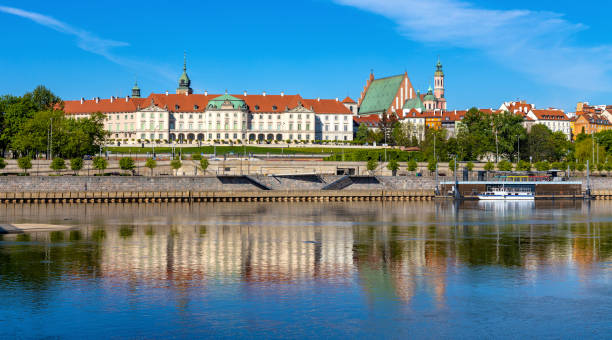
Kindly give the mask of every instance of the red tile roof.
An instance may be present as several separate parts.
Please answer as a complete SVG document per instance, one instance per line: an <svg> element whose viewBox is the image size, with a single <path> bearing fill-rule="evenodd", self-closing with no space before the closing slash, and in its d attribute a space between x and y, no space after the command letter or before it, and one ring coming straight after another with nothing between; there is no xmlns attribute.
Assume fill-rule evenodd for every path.
<svg viewBox="0 0 612 340"><path fill-rule="evenodd" d="M108 99L92 100L78 101L66 101L64 111L68 114L90 113L99 111L104 113L123 112L133 112L153 104L170 112L201 112L205 111L209 101L221 95L217 94L193 94L189 95L179 94L152 94L147 98L127 98L119 98L112 101ZM333 99L304 99L299 95L232 95L237 98L245 101L251 112L283 112L287 109L292 109L301 104L308 109L313 109L315 113L338 114L351 114L350 110L341 103Z"/></svg>
<svg viewBox="0 0 612 340"><path fill-rule="evenodd" d="M381 121L379 116L375 114L371 115L363 116L354 116L353 119L355 123L360 124L365 124L365 125L370 127L374 127L378 126Z"/></svg>
<svg viewBox="0 0 612 340"><path fill-rule="evenodd" d="M551 109L547 109L549 110L532 110L533 114L540 120L569 120L566 114L561 110Z"/></svg>
<svg viewBox="0 0 612 340"><path fill-rule="evenodd" d="M342 103L351 104L355 104L357 103L348 96L342 101Z"/></svg>
<svg viewBox="0 0 612 340"><path fill-rule="evenodd" d="M66 101L64 103L64 112L68 114L80 114L100 112L106 113L127 112L134 112L140 107L148 106L146 98L124 98L108 99L100 99L97 101L94 99L90 100Z"/></svg>

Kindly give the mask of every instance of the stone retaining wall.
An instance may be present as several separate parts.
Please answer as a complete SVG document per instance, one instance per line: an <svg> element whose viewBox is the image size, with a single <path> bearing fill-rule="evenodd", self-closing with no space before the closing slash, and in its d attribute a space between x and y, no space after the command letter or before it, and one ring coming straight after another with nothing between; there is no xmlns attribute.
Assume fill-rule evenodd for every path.
<svg viewBox="0 0 612 340"><path fill-rule="evenodd" d="M171 176L155 177L107 176L103 177L95 176L0 176L0 192L81 192L85 191L102 192L139 191L139 192L162 191L172 192L177 191L251 191L262 190L242 176L230 177L199 176L195 177ZM376 177L377 183L363 183L359 181L347 187L346 190L412 190L416 189L431 190L435 187L435 181L413 177ZM343 176L321 176L320 182L287 177L255 176L256 180L274 190L294 191L299 190L319 190L324 186L342 177Z"/></svg>

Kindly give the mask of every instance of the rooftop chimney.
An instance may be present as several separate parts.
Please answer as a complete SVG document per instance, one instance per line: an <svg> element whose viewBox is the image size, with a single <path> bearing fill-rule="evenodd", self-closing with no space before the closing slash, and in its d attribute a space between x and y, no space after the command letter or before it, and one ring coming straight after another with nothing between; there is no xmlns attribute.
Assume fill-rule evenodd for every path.
<svg viewBox="0 0 612 340"><path fill-rule="evenodd" d="M167 92L166 90L165 95L168 96L169 94L168 90Z"/></svg>
<svg viewBox="0 0 612 340"><path fill-rule="evenodd" d="M284 92L282 91L281 90L280 96L283 97L284 96Z"/></svg>
<svg viewBox="0 0 612 340"><path fill-rule="evenodd" d="M264 90L262 94L264 96L266 96L266 92Z"/></svg>
<svg viewBox="0 0 612 340"><path fill-rule="evenodd" d="M84 102L84 98L82 96L80 100L81 104L85 103Z"/></svg>
<svg viewBox="0 0 612 340"><path fill-rule="evenodd" d="M320 102L320 97L317 97L317 102Z"/></svg>
<svg viewBox="0 0 612 340"><path fill-rule="evenodd" d="M338 96L337 98L336 96L335 101L338 102L339 100Z"/></svg>
<svg viewBox="0 0 612 340"><path fill-rule="evenodd" d="M126 96L125 99L126 102L130 101L129 100L129 96Z"/></svg>
<svg viewBox="0 0 612 340"><path fill-rule="evenodd" d="M113 103L114 101L114 96L111 96L110 98L110 102Z"/></svg>
<svg viewBox="0 0 612 340"><path fill-rule="evenodd" d="M208 96L208 93L206 89L204 92L205 97L206 96Z"/></svg>
<svg viewBox="0 0 612 340"><path fill-rule="evenodd" d="M99 99L101 99L99 97L95 97L95 102L98 103L99 103Z"/></svg>
<svg viewBox="0 0 612 340"><path fill-rule="evenodd" d="M244 94L245 98L247 96L247 92L245 89Z"/></svg>
<svg viewBox="0 0 612 340"><path fill-rule="evenodd" d="M186 91L185 94L187 97L189 95L189 91Z"/></svg>

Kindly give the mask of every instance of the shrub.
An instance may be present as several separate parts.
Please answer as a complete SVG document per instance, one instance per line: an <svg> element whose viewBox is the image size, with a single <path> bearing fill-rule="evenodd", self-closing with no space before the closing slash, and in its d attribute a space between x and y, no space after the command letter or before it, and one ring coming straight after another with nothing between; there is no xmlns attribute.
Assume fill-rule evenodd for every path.
<svg viewBox="0 0 612 340"><path fill-rule="evenodd" d="M551 168L553 169L560 170L565 170L566 168L566 166L564 162L554 162L551 164Z"/></svg>
<svg viewBox="0 0 612 340"><path fill-rule="evenodd" d="M177 171L182 167L182 163L179 159L175 159L170 162L170 164L172 169L175 170L175 175L177 175Z"/></svg>
<svg viewBox="0 0 612 340"><path fill-rule="evenodd" d="M490 171L494 170L494 163L489 161L490 162L487 162L484 166L484 170L486 171Z"/></svg>
<svg viewBox="0 0 612 340"><path fill-rule="evenodd" d="M428 163L428 169L431 173L432 172L436 171L437 167L437 161L434 159L430 159Z"/></svg>
<svg viewBox="0 0 612 340"><path fill-rule="evenodd" d="M536 170L541 171L546 171L550 170L550 164L546 161L539 161L541 162L536 162L535 165Z"/></svg>
<svg viewBox="0 0 612 340"><path fill-rule="evenodd" d="M455 170L456 163L455 159L451 159L448 164L449 170L453 172L454 174Z"/></svg>
<svg viewBox="0 0 612 340"><path fill-rule="evenodd" d="M99 170L100 174L107 168L108 164L107 160L102 157L98 156L93 158L93 167L98 170Z"/></svg>
<svg viewBox="0 0 612 340"><path fill-rule="evenodd" d="M378 161L375 159L369 159L367 162L366 167L368 171L370 171L371 175L375 171L378 166Z"/></svg>
<svg viewBox="0 0 612 340"><path fill-rule="evenodd" d="M70 168L75 172L75 176L79 170L80 171L83 167L83 159L81 158L74 158L70 160Z"/></svg>
<svg viewBox="0 0 612 340"><path fill-rule="evenodd" d="M395 176L397 170L399 169L399 165L396 159L392 159L388 162L387 167L388 169L392 171L393 175Z"/></svg>
<svg viewBox="0 0 612 340"><path fill-rule="evenodd" d="M204 158L203 157L200 161L200 166L204 172L205 170L206 172L207 167L208 169L209 163L208 159Z"/></svg>
<svg viewBox="0 0 612 340"><path fill-rule="evenodd" d="M50 168L55 171L59 174L60 171L66 168L65 162L63 158L61 158L57 157L53 159L50 165Z"/></svg>
<svg viewBox="0 0 612 340"><path fill-rule="evenodd" d="M203 157L199 154L193 154L191 157L192 160L199 160Z"/></svg>
<svg viewBox="0 0 612 340"><path fill-rule="evenodd" d="M512 169L512 163L506 160L501 160L497 165L498 170L501 171L511 171Z"/></svg>
<svg viewBox="0 0 612 340"><path fill-rule="evenodd" d="M474 167L474 163L470 161L466 164L466 167L468 171L472 171Z"/></svg>
<svg viewBox="0 0 612 340"><path fill-rule="evenodd" d="M145 167L149 168L151 171L151 177L153 174L153 169L157 167L157 161L152 158L148 158L145 163Z"/></svg>
<svg viewBox="0 0 612 340"><path fill-rule="evenodd" d="M415 159L411 159L407 164L407 169L410 171L416 171L418 167L418 165Z"/></svg>
<svg viewBox="0 0 612 340"><path fill-rule="evenodd" d="M24 170L24 174L27 174L27 170L32 168L32 164L31 159L29 156L25 156L18 159L18 167Z"/></svg>
<svg viewBox="0 0 612 340"><path fill-rule="evenodd" d="M517 163L516 168L516 170L519 171L530 171L531 169L531 165L529 162L522 160L521 160Z"/></svg>
<svg viewBox="0 0 612 340"><path fill-rule="evenodd" d="M135 163L133 159L129 157L124 157L120 159L119 164L120 168L125 171L133 171L135 168Z"/></svg>
<svg viewBox="0 0 612 340"><path fill-rule="evenodd" d="M5 168L7 164L5 160L2 158L0 158L0 169L4 169Z"/></svg>
<svg viewBox="0 0 612 340"><path fill-rule="evenodd" d="M581 171L581 172L585 170L586 168L585 164L581 163L580 163L576 166L576 170Z"/></svg>

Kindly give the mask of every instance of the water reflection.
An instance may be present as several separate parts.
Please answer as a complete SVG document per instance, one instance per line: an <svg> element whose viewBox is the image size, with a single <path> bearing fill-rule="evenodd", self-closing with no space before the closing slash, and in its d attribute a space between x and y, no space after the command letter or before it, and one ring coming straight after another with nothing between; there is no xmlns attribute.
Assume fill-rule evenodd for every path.
<svg viewBox="0 0 612 340"><path fill-rule="evenodd" d="M607 203L596 202L589 206L573 202L519 202L508 204L470 202L457 207L447 203L347 204L271 204L185 205L181 204L133 205L7 205L0 207L1 223L38 222L73 225L74 230L4 236L0 241L0 298L24 289L39 292L21 303L46 304L54 302L51 292L57 293L58 285L67 289L77 282L91 289L101 289L106 292L131 287L128 296L142 294L156 296L155 289L178 292L179 296L174 298L176 308L185 311L191 302L207 294L243 294L239 301L254 299L260 294L278 294L288 287L336 287L336 294L348 294L373 310L394 310L405 307L443 311L457 305L457 288L485 284L501 290L524 285L547 286L556 279L572 283L567 287L557 288L569 293L576 284L588 286L602 278L609 279L612 256L612 217ZM330 291L321 291L308 298L325 300ZM0 325L3 314L0 308Z"/></svg>

